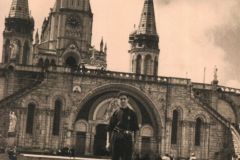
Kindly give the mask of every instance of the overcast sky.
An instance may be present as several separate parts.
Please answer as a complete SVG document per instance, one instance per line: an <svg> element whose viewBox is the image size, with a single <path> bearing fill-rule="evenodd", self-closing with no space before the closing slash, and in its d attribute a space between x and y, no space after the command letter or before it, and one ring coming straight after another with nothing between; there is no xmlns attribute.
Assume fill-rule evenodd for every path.
<svg viewBox="0 0 240 160"><path fill-rule="evenodd" d="M157 30L160 37L160 41L159 45L161 50L159 61L159 76L165 76L191 78L193 82L203 82L204 68L206 66L206 83L210 83L213 78L214 65L218 67L218 74L219 84L231 87L240 88L240 69L239 65L240 57L239 53L240 49L240 0L154 0L157 25ZM133 31L134 24L138 25L143 4L143 0L91 0L92 9L94 14L93 29L93 39L92 43L97 49L102 36L108 45L108 69L111 70L129 72L130 57L128 53L129 46L128 41L128 34ZM44 17L47 17L50 9L56 0L29 0L29 4L31 13L35 20L35 29L40 28ZM11 0L0 0L0 30L3 31L4 27L4 17L8 16ZM2 50L2 37L0 43L0 50Z"/></svg>

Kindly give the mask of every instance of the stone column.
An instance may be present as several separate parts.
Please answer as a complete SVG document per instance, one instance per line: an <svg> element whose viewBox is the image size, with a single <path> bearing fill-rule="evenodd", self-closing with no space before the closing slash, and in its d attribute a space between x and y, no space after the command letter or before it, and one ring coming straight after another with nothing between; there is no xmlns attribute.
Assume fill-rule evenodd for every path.
<svg viewBox="0 0 240 160"><path fill-rule="evenodd" d="M172 121L173 120L169 119L165 122L168 123L166 125L166 129L165 134L163 138L165 142L164 145L164 150L163 148L165 154L166 153L170 153L171 145L171 135Z"/></svg>
<svg viewBox="0 0 240 160"><path fill-rule="evenodd" d="M91 134L90 133L86 133L86 137L85 146L85 155L89 155L90 153L91 148L90 150L91 147L91 143L90 145L91 141Z"/></svg>
<svg viewBox="0 0 240 160"><path fill-rule="evenodd" d="M145 66L145 55L141 55L142 60L141 67L141 74L144 74Z"/></svg>
<svg viewBox="0 0 240 160"><path fill-rule="evenodd" d="M25 129L24 124L24 113L25 113L24 109L21 109L20 112L20 119L19 126L20 124L19 129L19 137L21 137L19 140L19 145L22 146L23 146L24 140L24 133Z"/></svg>
<svg viewBox="0 0 240 160"><path fill-rule="evenodd" d="M189 141L188 137L189 139L187 131L189 123L187 121L183 121L181 122L182 124L182 135L181 139L182 137L182 142L181 147L182 145L180 153L183 155L180 155L186 157L189 156L188 153L188 148L189 144L188 144L190 140Z"/></svg>
<svg viewBox="0 0 240 160"><path fill-rule="evenodd" d="M89 152L90 156L91 155L95 154L93 153L94 151L94 146L95 134L91 133L90 138Z"/></svg>
<svg viewBox="0 0 240 160"><path fill-rule="evenodd" d="M90 123L89 128L89 133L90 131L89 135L90 134L89 149L89 154L93 155L94 153L93 154L94 150L94 144L96 131L96 127L95 124Z"/></svg>
<svg viewBox="0 0 240 160"><path fill-rule="evenodd" d="M156 151L156 141L154 137L151 137L150 141L151 145L151 152L152 150L154 154Z"/></svg>
<svg viewBox="0 0 240 160"><path fill-rule="evenodd" d="M45 137L46 138L45 141L45 146L46 148L50 148L50 136L51 122L51 116L52 112L49 108L46 112L47 112L46 115L46 124L45 128L46 132Z"/></svg>
<svg viewBox="0 0 240 160"><path fill-rule="evenodd" d="M136 148L136 152L139 153L141 152L142 144L142 136L140 134L137 139L138 143L137 147Z"/></svg>

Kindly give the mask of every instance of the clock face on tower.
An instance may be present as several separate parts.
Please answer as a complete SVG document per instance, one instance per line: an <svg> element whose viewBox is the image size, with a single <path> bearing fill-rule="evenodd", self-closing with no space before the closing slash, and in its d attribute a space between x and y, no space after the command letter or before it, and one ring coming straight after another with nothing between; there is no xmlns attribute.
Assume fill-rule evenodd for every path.
<svg viewBox="0 0 240 160"><path fill-rule="evenodd" d="M81 21L79 16L75 15L69 15L71 16L67 17L67 21L66 22L67 26L68 26L74 29L74 28L78 28L80 25Z"/></svg>

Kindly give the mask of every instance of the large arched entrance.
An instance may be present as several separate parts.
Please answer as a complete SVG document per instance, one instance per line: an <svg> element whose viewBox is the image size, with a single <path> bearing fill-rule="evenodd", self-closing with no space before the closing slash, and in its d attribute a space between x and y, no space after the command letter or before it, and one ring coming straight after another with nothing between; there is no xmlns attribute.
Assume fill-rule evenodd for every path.
<svg viewBox="0 0 240 160"><path fill-rule="evenodd" d="M77 66L77 63L75 58L71 56L69 56L66 60L65 64L67 64L65 65L69 67L73 67Z"/></svg>
<svg viewBox="0 0 240 160"><path fill-rule="evenodd" d="M140 128L137 141L136 148L136 152L142 153L147 151L143 149L142 145L148 145L148 151L154 153L158 153L160 146L160 140L159 138L161 134L160 129L162 126L159 114L150 99L144 95L141 91L133 87L121 84L111 84L99 88L87 95L84 100L83 100L76 116L76 121L82 120L87 122L90 128L86 134L86 145L85 154L93 154L99 156L109 155L105 149L106 139L106 127L109 121L109 118L112 113L118 106L118 101L115 97L119 91L125 91L129 93L129 103L130 107L136 112ZM75 143L78 144L77 140L76 138Z"/></svg>

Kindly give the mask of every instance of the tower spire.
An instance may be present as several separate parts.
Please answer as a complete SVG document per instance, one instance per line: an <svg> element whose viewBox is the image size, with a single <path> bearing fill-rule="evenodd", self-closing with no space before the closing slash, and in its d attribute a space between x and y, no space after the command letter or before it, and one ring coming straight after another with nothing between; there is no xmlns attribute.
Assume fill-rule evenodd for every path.
<svg viewBox="0 0 240 160"><path fill-rule="evenodd" d="M153 0L145 0L144 5L142 11L140 22L139 24L137 33L142 34L151 34L156 35L157 33L156 29L155 14L154 9Z"/></svg>
<svg viewBox="0 0 240 160"><path fill-rule="evenodd" d="M158 64L159 52L160 52L158 44L159 40L159 38L157 34L155 18L154 7L153 0L145 0L138 28L130 34L129 38L129 42L131 45L131 50L130 48L129 52L131 55L131 71L134 73L139 74L152 75L157 76L158 72Z"/></svg>
<svg viewBox="0 0 240 160"><path fill-rule="evenodd" d="M3 63L8 63L9 61L10 60L18 64L28 64L30 55L30 50L32 46L33 35L34 25L34 20L30 15L29 13L28 0L12 0L11 8L10 9L9 16L5 18L5 28L3 34L3 38L5 43L3 49L2 55L2 59Z"/></svg>
<svg viewBox="0 0 240 160"><path fill-rule="evenodd" d="M9 17L14 18L27 19L31 18L30 17L29 11L28 0L13 0L11 6L9 14Z"/></svg>

